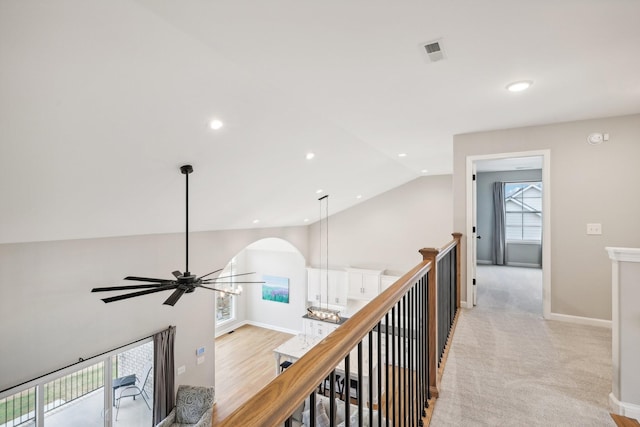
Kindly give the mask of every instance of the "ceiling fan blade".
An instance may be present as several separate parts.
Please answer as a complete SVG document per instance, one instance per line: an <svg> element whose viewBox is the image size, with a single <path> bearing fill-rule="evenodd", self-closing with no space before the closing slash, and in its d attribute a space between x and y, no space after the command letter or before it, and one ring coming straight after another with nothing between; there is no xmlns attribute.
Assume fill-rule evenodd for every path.
<svg viewBox="0 0 640 427"><path fill-rule="evenodd" d="M101 299L106 303L117 301L130 298L144 295L176 288L179 284L171 284L169 285L161 286L154 289L145 290L117 296Z"/></svg>
<svg viewBox="0 0 640 427"><path fill-rule="evenodd" d="M90 291L93 292L103 292L107 291L126 290L156 288L162 285L158 284L150 284L146 285L140 284L141 285L120 286L106 287L102 287L94 288Z"/></svg>
<svg viewBox="0 0 640 427"><path fill-rule="evenodd" d="M128 276L123 279L125 280L140 281L147 282L162 283L171 282L171 280L163 279L150 278L134 276Z"/></svg>
<svg viewBox="0 0 640 427"><path fill-rule="evenodd" d="M213 271L204 275L199 277L198 279L203 279L203 278L215 273L223 270L224 269L220 269Z"/></svg>
<svg viewBox="0 0 640 427"><path fill-rule="evenodd" d="M228 294L237 295L241 294L240 293L236 291L230 290L226 290L209 287L202 285L198 286L209 290L225 293Z"/></svg>
<svg viewBox="0 0 640 427"><path fill-rule="evenodd" d="M180 271L177 270L172 272L172 273L174 276L174 277L178 278L182 276L182 273Z"/></svg>
<svg viewBox="0 0 640 427"><path fill-rule="evenodd" d="M227 281L223 282L217 281L215 282L203 281L203 283L208 284L214 285L221 284L240 284L255 283L259 283L263 284L266 282L262 281Z"/></svg>
<svg viewBox="0 0 640 427"><path fill-rule="evenodd" d="M225 279L235 277L248 275L255 274L255 272L248 272L250 273L245 273L235 274L231 275L219 276L215 278L207 279L208 280L214 280Z"/></svg>
<svg viewBox="0 0 640 427"><path fill-rule="evenodd" d="M173 292L167 300L165 300L163 304L167 305L174 306L175 304L181 297L186 291L186 289L180 288L178 288Z"/></svg>

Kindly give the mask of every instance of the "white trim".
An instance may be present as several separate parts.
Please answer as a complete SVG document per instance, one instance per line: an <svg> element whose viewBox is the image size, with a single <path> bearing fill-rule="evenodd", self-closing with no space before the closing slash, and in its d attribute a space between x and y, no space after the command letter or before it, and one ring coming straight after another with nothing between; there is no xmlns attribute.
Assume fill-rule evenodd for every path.
<svg viewBox="0 0 640 427"><path fill-rule="evenodd" d="M610 247L606 247L606 249L609 254L609 258L615 261L636 262L640 262L640 248L628 248Z"/></svg>
<svg viewBox="0 0 640 427"><path fill-rule="evenodd" d="M471 181L473 168L475 161L497 159L504 159L516 157L543 156L542 179L543 190L542 197L543 231L542 242L543 288L543 317L548 320L551 315L551 214L551 154L550 149L529 151L467 156L466 161L465 186L466 196L466 230L467 244L466 269L467 281L466 286L467 296L472 295L473 290L472 278L473 280L472 266L469 260L473 259L472 255L473 247L471 239L473 238L472 227L473 212L472 203L473 198Z"/></svg>
<svg viewBox="0 0 640 427"><path fill-rule="evenodd" d="M640 405L633 404L619 401L612 392L609 395L609 404L612 411L613 412L619 415L622 415L631 418L640 419Z"/></svg>
<svg viewBox="0 0 640 427"><path fill-rule="evenodd" d="M577 324L593 326L609 328L610 330L612 327L612 322L609 320L600 319L584 317L557 313L551 313L548 319L556 321L560 321Z"/></svg>
<svg viewBox="0 0 640 427"><path fill-rule="evenodd" d="M620 326L621 322L619 306L620 302L619 269L619 262L613 259L612 264L612 394L616 395L620 395L621 385L620 367L621 363L620 356L621 351L620 346Z"/></svg>
<svg viewBox="0 0 640 427"><path fill-rule="evenodd" d="M504 265L516 267L535 268L541 268L541 265L539 264L530 263L514 262L506 262L506 264Z"/></svg>
<svg viewBox="0 0 640 427"><path fill-rule="evenodd" d="M267 329L269 329L285 333L294 334L292 335L297 335L303 333L301 332L303 331L285 328L259 322L251 321L246 321L245 324L247 324Z"/></svg>
<svg viewBox="0 0 640 427"><path fill-rule="evenodd" d="M473 308L472 304L471 306L465 301L461 301L460 304L461 307L464 308Z"/></svg>
<svg viewBox="0 0 640 427"><path fill-rule="evenodd" d="M217 338L232 331L241 327L247 324L246 320L239 321L241 320L234 320L230 322L225 322L220 328L216 327L215 336L215 338Z"/></svg>

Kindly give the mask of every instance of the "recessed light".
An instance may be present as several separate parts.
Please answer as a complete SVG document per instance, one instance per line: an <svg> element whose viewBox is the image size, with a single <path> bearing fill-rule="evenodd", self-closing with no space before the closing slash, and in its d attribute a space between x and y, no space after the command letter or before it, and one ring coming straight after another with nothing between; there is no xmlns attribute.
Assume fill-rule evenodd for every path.
<svg viewBox="0 0 640 427"><path fill-rule="evenodd" d="M511 83L506 86L506 89L511 92L519 92L523 91L527 89L531 86L533 82L529 80L525 80L523 81L519 81Z"/></svg>
<svg viewBox="0 0 640 427"><path fill-rule="evenodd" d="M428 169L423 169L422 168L421 173L425 174L428 173Z"/></svg>
<svg viewBox="0 0 640 427"><path fill-rule="evenodd" d="M360 194L356 196L356 199L361 199L362 197L362 195Z"/></svg>
<svg viewBox="0 0 640 427"><path fill-rule="evenodd" d="M261 221L258 219L254 219L253 222L255 224L259 223Z"/></svg>
<svg viewBox="0 0 640 427"><path fill-rule="evenodd" d="M407 153L400 153L399 152L398 157L406 157L407 155Z"/></svg>
<svg viewBox="0 0 640 427"><path fill-rule="evenodd" d="M221 120L217 119L212 119L209 124L211 129L216 130L218 130L223 127L223 123Z"/></svg>
<svg viewBox="0 0 640 427"><path fill-rule="evenodd" d="M322 189L318 189L317 191L316 189L316 194L319 194L323 192L323 190Z"/></svg>
<svg viewBox="0 0 640 427"><path fill-rule="evenodd" d="M302 221L306 222L309 222L309 218L306 218Z"/></svg>
<svg viewBox="0 0 640 427"><path fill-rule="evenodd" d="M312 152L310 152L306 154L306 159L309 160L313 159L315 156L316 155Z"/></svg>

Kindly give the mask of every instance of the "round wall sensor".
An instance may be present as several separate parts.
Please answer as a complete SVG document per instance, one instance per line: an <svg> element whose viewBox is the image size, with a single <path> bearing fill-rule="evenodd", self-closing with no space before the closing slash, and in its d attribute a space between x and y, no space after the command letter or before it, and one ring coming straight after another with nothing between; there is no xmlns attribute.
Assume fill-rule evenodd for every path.
<svg viewBox="0 0 640 427"><path fill-rule="evenodd" d="M603 134L601 133L593 133L588 135L587 140L589 144L593 145L597 145L602 143L604 139Z"/></svg>

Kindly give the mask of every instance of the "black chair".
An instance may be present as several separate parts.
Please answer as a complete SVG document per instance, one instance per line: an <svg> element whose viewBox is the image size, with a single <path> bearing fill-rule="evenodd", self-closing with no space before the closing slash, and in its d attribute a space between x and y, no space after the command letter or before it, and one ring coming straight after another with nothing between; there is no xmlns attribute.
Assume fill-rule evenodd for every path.
<svg viewBox="0 0 640 427"><path fill-rule="evenodd" d="M147 399L149 397L145 389L149 379L152 368L152 364L146 364L143 371L143 377L145 379L141 382L139 378L136 375L135 383L122 387L121 385L122 390L121 390L117 399L116 400L116 422L118 417L119 409L122 398L127 397L133 397L133 400L135 400L136 396L141 396L145 402L150 411L151 407Z"/></svg>
<svg viewBox="0 0 640 427"><path fill-rule="evenodd" d="M286 369L292 365L292 362L287 360L285 361L283 361L280 365L280 373L281 373Z"/></svg>
<svg viewBox="0 0 640 427"><path fill-rule="evenodd" d="M325 396L328 390L329 392L331 383L330 382L330 375L325 378L325 379L319 386L319 393ZM342 395L343 393L344 381L339 374L335 374L335 385L336 385L335 389L338 395Z"/></svg>

